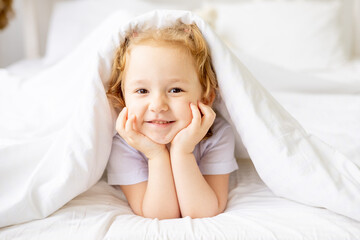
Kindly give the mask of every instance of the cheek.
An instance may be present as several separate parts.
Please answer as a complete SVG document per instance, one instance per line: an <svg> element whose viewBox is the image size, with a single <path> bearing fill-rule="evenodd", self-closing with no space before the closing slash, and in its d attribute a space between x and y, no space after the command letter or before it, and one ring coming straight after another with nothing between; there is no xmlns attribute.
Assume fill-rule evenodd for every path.
<svg viewBox="0 0 360 240"><path fill-rule="evenodd" d="M132 114L136 116L136 125L139 126L140 126L140 124L143 120L144 112L143 112L141 107L139 105L133 104L127 104L128 112L128 116L131 116Z"/></svg>
<svg viewBox="0 0 360 240"><path fill-rule="evenodd" d="M192 119L192 115L190 107L190 102L192 101L185 101L181 103L180 103L174 108L176 112L176 114L181 121L185 126L189 124L190 123Z"/></svg>

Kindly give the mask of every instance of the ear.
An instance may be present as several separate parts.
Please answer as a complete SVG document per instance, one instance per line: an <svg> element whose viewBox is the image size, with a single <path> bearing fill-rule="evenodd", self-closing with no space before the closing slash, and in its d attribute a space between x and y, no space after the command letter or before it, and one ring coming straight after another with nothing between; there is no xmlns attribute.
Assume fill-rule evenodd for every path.
<svg viewBox="0 0 360 240"><path fill-rule="evenodd" d="M212 106L213 103L215 99L216 95L215 91L216 90L212 89L207 97L203 97L202 100L203 103L207 105Z"/></svg>

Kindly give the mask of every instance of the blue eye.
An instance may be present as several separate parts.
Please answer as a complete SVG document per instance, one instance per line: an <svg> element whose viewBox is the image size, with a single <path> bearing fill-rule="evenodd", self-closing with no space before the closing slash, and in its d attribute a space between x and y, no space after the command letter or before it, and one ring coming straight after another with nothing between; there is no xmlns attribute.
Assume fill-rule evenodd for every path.
<svg viewBox="0 0 360 240"><path fill-rule="evenodd" d="M145 89L138 89L137 88L136 93L141 94L145 94L149 92Z"/></svg>
<svg viewBox="0 0 360 240"><path fill-rule="evenodd" d="M169 91L172 93L178 93L183 92L183 90L179 88L174 88Z"/></svg>

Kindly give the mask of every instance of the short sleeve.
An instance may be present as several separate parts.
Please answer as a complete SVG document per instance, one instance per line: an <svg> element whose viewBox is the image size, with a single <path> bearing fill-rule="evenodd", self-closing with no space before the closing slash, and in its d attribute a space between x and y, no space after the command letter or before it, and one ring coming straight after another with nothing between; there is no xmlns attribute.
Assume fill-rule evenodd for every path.
<svg viewBox="0 0 360 240"><path fill-rule="evenodd" d="M213 129L213 135L208 139L203 141L200 146L201 155L199 165L200 170L203 175L214 175L225 174L230 173L238 169L238 167L234 153L235 143L235 137L233 131L231 127L226 121L222 119L218 119L214 124Z"/></svg>
<svg viewBox="0 0 360 240"><path fill-rule="evenodd" d="M108 183L111 185L128 185L135 184L140 182L147 181L148 177L148 164L147 159L142 153L128 145L125 140L121 138L117 133L113 139L112 147L109 160L107 167L107 171Z"/></svg>

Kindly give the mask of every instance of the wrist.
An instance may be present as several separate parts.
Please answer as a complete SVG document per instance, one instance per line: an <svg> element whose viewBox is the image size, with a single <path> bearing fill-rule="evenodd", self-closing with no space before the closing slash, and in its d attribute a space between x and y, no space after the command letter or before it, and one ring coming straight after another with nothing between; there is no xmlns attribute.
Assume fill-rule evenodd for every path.
<svg viewBox="0 0 360 240"><path fill-rule="evenodd" d="M165 145L161 146L160 148L154 149L150 152L146 153L144 153L145 155L149 160L154 159L160 158L163 159L165 157L169 156L169 152L166 147Z"/></svg>
<svg viewBox="0 0 360 240"><path fill-rule="evenodd" d="M179 155L183 156L184 155L193 154L194 148L193 146L193 148L189 148L188 146L188 148L173 146L171 146L170 151L170 155L173 156Z"/></svg>
<svg viewBox="0 0 360 240"><path fill-rule="evenodd" d="M181 166L187 165L192 159L196 162L193 152L185 151L178 149L172 149L174 150L170 150L170 161L172 165L173 168L178 168L180 163Z"/></svg>

